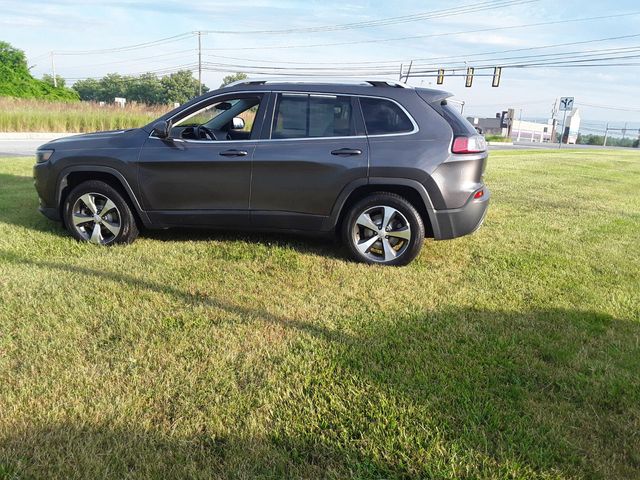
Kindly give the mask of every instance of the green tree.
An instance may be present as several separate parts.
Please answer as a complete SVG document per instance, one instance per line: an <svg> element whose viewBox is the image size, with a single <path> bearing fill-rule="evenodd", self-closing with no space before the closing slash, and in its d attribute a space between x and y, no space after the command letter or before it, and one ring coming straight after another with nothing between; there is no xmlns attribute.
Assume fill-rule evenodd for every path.
<svg viewBox="0 0 640 480"><path fill-rule="evenodd" d="M6 96L24 98L32 98L58 100L78 100L78 95L73 91L64 87L56 88L44 81L34 78L29 71L25 55L23 51L13 47L9 43L0 41L0 96Z"/></svg>
<svg viewBox="0 0 640 480"><path fill-rule="evenodd" d="M183 103L197 96L199 92L199 84L197 79L193 77L193 73L189 70L182 70L175 73L165 76L160 80L164 90L165 98L165 103L174 102ZM210 89L202 84L202 93L206 92Z"/></svg>
<svg viewBox="0 0 640 480"><path fill-rule="evenodd" d="M63 88L66 86L66 82L64 78L59 75L56 75L56 78L57 88ZM54 86L53 76L49 74L44 74L42 78L42 81L52 86Z"/></svg>
<svg viewBox="0 0 640 480"><path fill-rule="evenodd" d="M230 74L224 77L221 86L220 84L220 88L222 88L234 82L242 80L246 80L248 78L247 74L241 72L237 72L237 73Z"/></svg>
<svg viewBox="0 0 640 480"><path fill-rule="evenodd" d="M129 83L128 81L126 98L131 101L149 104L157 104L168 103L165 99L165 92L160 79L154 73L147 73L135 78L132 78Z"/></svg>
<svg viewBox="0 0 640 480"><path fill-rule="evenodd" d="M100 101L100 81L93 78L88 78L83 80L79 80L74 83L72 87L78 94L81 100L86 101Z"/></svg>

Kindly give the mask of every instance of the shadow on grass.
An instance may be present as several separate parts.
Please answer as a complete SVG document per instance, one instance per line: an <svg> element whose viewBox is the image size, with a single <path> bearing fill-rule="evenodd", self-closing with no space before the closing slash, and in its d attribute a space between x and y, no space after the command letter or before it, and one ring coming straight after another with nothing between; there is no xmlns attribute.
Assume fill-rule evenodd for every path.
<svg viewBox="0 0 640 480"><path fill-rule="evenodd" d="M242 241L261 245L290 248L300 252L314 254L334 258L346 258L343 249L333 236L298 233L279 233L207 229L185 228L174 228L167 230L152 230L142 229L141 236L159 241ZM37 196L33 184L33 179L29 177L4 174L0 174L0 222L11 224L38 231L57 234L61 236L69 236L61 223L48 220L38 212Z"/></svg>
<svg viewBox="0 0 640 480"><path fill-rule="evenodd" d="M0 253L0 261L109 280L167 295L185 302L224 310L247 320L256 318L300 332L300 343L286 370L286 384L306 386L294 389L276 405L270 430L264 438L220 437L206 431L181 439L159 428L118 427L74 424L30 426L0 440L0 463L6 476L64 477L251 478L333 477L342 478L532 478L536 477L637 478L640 471L640 379L639 324L588 310L534 309L518 312L477 310L472 308L450 307L433 312L406 313L369 319L350 333L333 330L320 323L284 317L224 300L224 292L219 298L188 293L177 288L128 275L46 261L33 261L5 251Z"/></svg>

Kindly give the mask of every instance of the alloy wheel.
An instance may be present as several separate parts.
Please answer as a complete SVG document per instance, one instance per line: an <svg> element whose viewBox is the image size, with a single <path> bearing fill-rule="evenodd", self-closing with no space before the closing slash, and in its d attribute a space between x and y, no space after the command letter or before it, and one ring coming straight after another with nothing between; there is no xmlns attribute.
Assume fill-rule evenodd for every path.
<svg viewBox="0 0 640 480"><path fill-rule="evenodd" d="M83 239L92 243L97 244L105 245L114 241L120 232L122 227L122 218L118 209L113 201L103 194L95 193L85 193L76 200L72 209L72 216L71 220L75 229Z"/></svg>
<svg viewBox="0 0 640 480"><path fill-rule="evenodd" d="M367 208L357 217L352 230L352 237L355 247L367 258L372 261L382 263L393 261L405 253L411 242L411 227L406 217L398 210L392 207L383 205Z"/></svg>

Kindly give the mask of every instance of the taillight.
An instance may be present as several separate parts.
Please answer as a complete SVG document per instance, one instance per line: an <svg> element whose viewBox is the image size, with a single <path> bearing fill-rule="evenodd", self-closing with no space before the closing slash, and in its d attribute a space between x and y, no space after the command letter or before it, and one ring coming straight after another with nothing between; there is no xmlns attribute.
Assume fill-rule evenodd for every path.
<svg viewBox="0 0 640 480"><path fill-rule="evenodd" d="M461 154L478 153L486 151L487 145L484 137L480 135L474 135L472 136L461 136L455 137L453 143L452 148L452 152L456 154Z"/></svg>

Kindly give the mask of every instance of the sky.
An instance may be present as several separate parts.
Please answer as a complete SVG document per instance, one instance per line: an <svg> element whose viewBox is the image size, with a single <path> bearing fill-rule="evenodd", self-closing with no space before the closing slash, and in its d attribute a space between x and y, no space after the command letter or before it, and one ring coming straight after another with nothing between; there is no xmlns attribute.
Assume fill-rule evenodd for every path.
<svg viewBox="0 0 640 480"><path fill-rule="evenodd" d="M25 51L35 77L51 72L50 50L55 52L56 72L72 83L76 78L99 77L110 72L129 74L173 69L197 63L197 36L189 35L158 45L113 53L95 51L143 43L200 30L219 31L202 35L203 62L304 68L308 64L339 64L337 73L357 73L356 68L375 68L375 72L388 72L387 78L397 80L401 65L417 58L415 70L445 68L456 62L456 66L498 65L515 56L623 48L632 50L627 55L640 54L640 4L635 0L608 2L589 0L519 0L521 4L453 15L450 8L487 5L487 0L422 1L292 0L203 1L195 2L114 0L107 2L88 0L25 0L21 2L0 0L0 38ZM475 77L471 88L465 88L463 76L446 76L443 86L437 86L435 78L409 78L410 85L447 89L465 104L465 113L476 116L490 116L511 106L525 118L548 118L557 97L574 96L585 123L598 129L608 120L615 126L640 126L639 66L620 67L608 66L585 68L504 68L499 88L491 87L491 76ZM345 30L268 33L264 31L283 30L385 20L401 16L408 16L408 21ZM203 71L203 82L213 88L218 87L225 72ZM574 45L485 56L479 54L552 45L561 43ZM622 14L622 16L587 21L560 23L568 20ZM580 42L633 35L639 36L576 45ZM207 67L241 71L241 67ZM434 11L450 10L447 15L433 15ZM493 62L482 59L501 57ZM485 69L476 73L492 73Z"/></svg>

